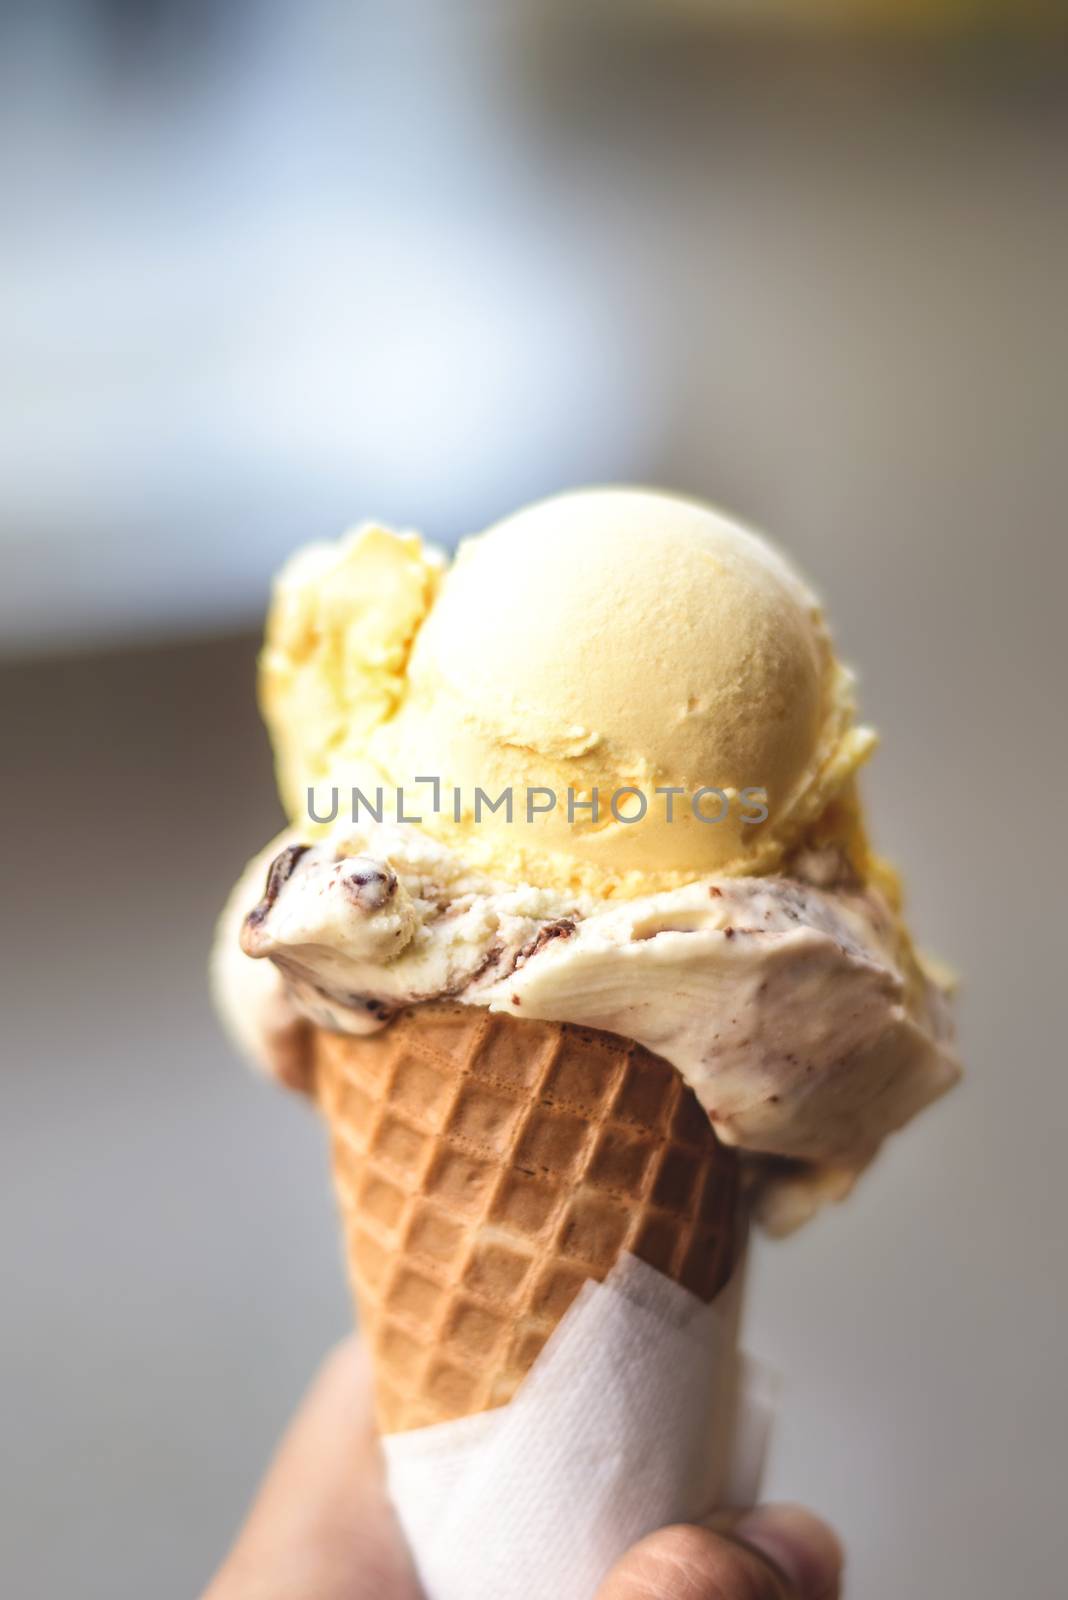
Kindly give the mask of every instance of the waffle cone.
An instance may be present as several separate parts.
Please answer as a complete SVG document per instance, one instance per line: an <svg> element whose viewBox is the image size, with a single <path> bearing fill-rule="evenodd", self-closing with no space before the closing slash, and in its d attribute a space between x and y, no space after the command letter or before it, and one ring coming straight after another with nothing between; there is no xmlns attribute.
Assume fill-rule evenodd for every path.
<svg viewBox="0 0 1068 1600"><path fill-rule="evenodd" d="M673 1066L628 1039L571 1025L522 1020L459 1005L425 1005L406 1010L382 1032L363 1038L318 1030L314 1046L316 1091L328 1125L351 1280L363 1328L372 1348L378 1419L383 1432L402 1431L490 1409L509 1401L585 1280L603 1280L622 1251L631 1251L708 1302L730 1277L736 1238L737 1174L734 1154L718 1143L707 1117Z"/></svg>

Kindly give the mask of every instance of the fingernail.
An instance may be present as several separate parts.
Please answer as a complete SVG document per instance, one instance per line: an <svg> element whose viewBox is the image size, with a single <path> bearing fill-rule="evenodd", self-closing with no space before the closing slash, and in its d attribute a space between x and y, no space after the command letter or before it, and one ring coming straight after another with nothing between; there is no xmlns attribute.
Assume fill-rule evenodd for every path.
<svg viewBox="0 0 1068 1600"><path fill-rule="evenodd" d="M722 1536L733 1536L735 1530L741 1519L753 1513L735 1508L727 1508L714 1511L701 1519L701 1523L711 1531Z"/></svg>
<svg viewBox="0 0 1068 1600"><path fill-rule="evenodd" d="M837 1595L843 1560L840 1544L831 1529L809 1512L792 1506L769 1506L750 1511L734 1525L729 1536L754 1548L771 1560L795 1587L802 1600L831 1600Z"/></svg>

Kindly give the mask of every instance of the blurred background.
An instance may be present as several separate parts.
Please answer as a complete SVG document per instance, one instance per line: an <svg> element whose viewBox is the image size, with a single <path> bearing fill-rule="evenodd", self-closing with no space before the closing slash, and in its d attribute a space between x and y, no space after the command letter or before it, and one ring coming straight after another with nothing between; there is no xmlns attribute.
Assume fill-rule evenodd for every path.
<svg viewBox="0 0 1068 1600"><path fill-rule="evenodd" d="M26 0L0 13L0 617L6 744L3 964L7 1057L0 1226L8 1283L0 1334L5 1437L0 1494L4 1590L20 1600L193 1595L221 1556L270 1448L321 1353L349 1320L320 1132L306 1109L251 1079L222 1040L209 1010L204 969L214 915L237 870L280 822L252 689L256 640L272 570L293 546L371 514L449 543L532 497L586 481L637 480L697 493L769 529L823 590L884 745L866 780L878 841L906 869L918 936L962 971L967 1084L888 1149L853 1201L789 1243L756 1250L747 1339L785 1375L767 1490L811 1503L844 1530L857 1597L1063 1595L1068 1281L1062 1174L1068 1091L1060 1013L1066 860L1050 850L1068 777L1064 736L1068 357L1068 71L1055 8L980 0L829 0L802 8L756 0L527 0L514 4Z"/></svg>

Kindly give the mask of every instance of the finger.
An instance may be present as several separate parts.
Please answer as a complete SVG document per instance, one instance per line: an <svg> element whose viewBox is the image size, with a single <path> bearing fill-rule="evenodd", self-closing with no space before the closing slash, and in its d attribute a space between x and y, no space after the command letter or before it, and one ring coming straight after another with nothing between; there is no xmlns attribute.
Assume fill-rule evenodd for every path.
<svg viewBox="0 0 1068 1600"><path fill-rule="evenodd" d="M679 1525L658 1531L639 1543L615 1567L598 1592L597 1600L836 1600L841 1561L836 1539L817 1519L789 1508L782 1518L774 1507L746 1515L730 1538L697 1526Z"/></svg>
<svg viewBox="0 0 1068 1600"><path fill-rule="evenodd" d="M804 1508L791 1505L761 1506L747 1513L736 1522L730 1533L731 1538L759 1551L785 1574L802 1600L838 1600L844 1559L841 1543L831 1528Z"/></svg>
<svg viewBox="0 0 1068 1600"><path fill-rule="evenodd" d="M203 1600L287 1600L397 1600L408 1600L419 1593L385 1487L381 1456L375 1433L366 1355L354 1338L341 1345L327 1358L281 1444L233 1549Z"/></svg>

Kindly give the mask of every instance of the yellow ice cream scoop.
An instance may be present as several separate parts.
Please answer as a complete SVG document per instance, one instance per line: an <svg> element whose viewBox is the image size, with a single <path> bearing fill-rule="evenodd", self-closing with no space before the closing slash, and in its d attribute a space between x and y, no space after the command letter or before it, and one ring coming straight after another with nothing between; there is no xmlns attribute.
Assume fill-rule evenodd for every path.
<svg viewBox="0 0 1068 1600"><path fill-rule="evenodd" d="M259 700L273 743L281 799L295 826L309 824L308 788L325 783L342 765L363 754L372 731L395 714L406 693L408 661L412 643L434 601L445 559L413 533L396 533L369 523L337 542L312 544L290 558L275 581L259 669Z"/></svg>
<svg viewBox="0 0 1068 1600"><path fill-rule="evenodd" d="M409 537L366 528L328 557L296 558L279 579L263 661L262 700L278 756L282 792L298 826L307 823L307 787L372 772L408 796L404 809L473 864L504 878L611 895L647 893L703 875L769 872L841 795L875 739L855 724L851 677L835 658L818 601L780 554L757 536L699 503L638 489L603 489L566 494L525 509L463 545L442 579L439 561Z"/></svg>

